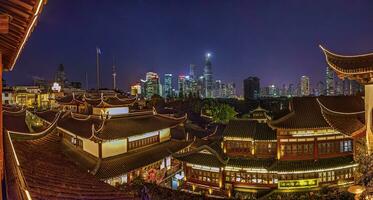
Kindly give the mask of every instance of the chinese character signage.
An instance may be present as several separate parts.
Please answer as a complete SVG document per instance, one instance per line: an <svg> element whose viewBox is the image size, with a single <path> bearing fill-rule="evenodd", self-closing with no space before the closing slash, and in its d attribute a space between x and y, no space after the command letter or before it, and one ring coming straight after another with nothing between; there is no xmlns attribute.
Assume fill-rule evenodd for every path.
<svg viewBox="0 0 373 200"><path fill-rule="evenodd" d="M288 189L305 188L318 187L318 183L317 179L306 179L302 180L292 180L278 181L278 188L281 189Z"/></svg>

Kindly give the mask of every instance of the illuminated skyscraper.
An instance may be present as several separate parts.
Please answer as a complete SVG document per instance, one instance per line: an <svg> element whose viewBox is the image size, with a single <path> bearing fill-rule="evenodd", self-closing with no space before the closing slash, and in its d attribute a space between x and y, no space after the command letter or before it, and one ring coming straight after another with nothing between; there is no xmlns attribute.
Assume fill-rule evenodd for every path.
<svg viewBox="0 0 373 200"><path fill-rule="evenodd" d="M301 87L300 85L301 89L301 96L309 96L310 94L310 86L309 77L305 76L302 76L301 79Z"/></svg>
<svg viewBox="0 0 373 200"><path fill-rule="evenodd" d="M186 76L182 75L179 75L178 79L178 83L179 97L184 98L187 96L187 85Z"/></svg>
<svg viewBox="0 0 373 200"><path fill-rule="evenodd" d="M146 75L146 79L144 82L144 89L145 97L149 99L150 98L154 95L160 95L160 83L158 74L154 72L147 72Z"/></svg>
<svg viewBox="0 0 373 200"><path fill-rule="evenodd" d="M328 67L326 67L326 94L327 96L331 96L335 95L334 82L334 72Z"/></svg>
<svg viewBox="0 0 373 200"><path fill-rule="evenodd" d="M165 98L169 98L172 97L172 74L165 74L164 77L164 88L163 86L164 91L163 95Z"/></svg>
<svg viewBox="0 0 373 200"><path fill-rule="evenodd" d="M205 92L205 98L212 98L213 94L213 84L212 71L211 54L207 52L205 60L204 73L204 78L205 82L204 86Z"/></svg>

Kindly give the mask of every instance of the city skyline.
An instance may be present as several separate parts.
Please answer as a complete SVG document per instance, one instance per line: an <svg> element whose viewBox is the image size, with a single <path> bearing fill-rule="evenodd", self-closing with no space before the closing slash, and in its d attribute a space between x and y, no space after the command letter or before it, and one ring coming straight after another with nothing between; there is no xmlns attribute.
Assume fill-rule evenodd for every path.
<svg viewBox="0 0 373 200"><path fill-rule="evenodd" d="M204 64L204 53L212 52L214 79L237 83L237 92L242 95L242 80L249 76L259 76L263 85L290 83L295 83L303 75L311 77L312 85L324 79L326 63L317 45L324 44L336 52L357 54L371 51L369 44L373 42L371 35L373 28L364 25L364 20L373 19L373 14L369 13L370 3L363 5L357 3L349 5L336 1L330 1L319 4L290 2L282 3L273 3L269 8L264 2L249 2L239 1L216 4L211 1L191 1L187 5L163 1L157 3L141 1L122 2L115 6L99 1L81 7L82 1L65 4L61 1L53 1L48 4L49 12L39 21L40 27L30 39L13 74L4 73L5 78L9 84L24 84L33 82L30 76L51 77L59 64L63 63L70 80L85 83L85 73L88 73L89 84L93 89L95 82L95 51L97 45L102 49L101 64L102 78L106 80L103 86L110 88L112 76L112 56L116 57L117 82L118 87L126 90L148 71L155 71L160 74L171 73L176 75L188 73L188 65L194 64L201 70ZM81 15L102 7L100 15ZM218 32L220 27L224 27L228 31ZM40 67L41 71L33 71L34 66ZM207 6L211 10L207 13L203 12ZM174 19L169 19L167 15L175 15ZM126 12L126 9L134 10L137 12ZM103 23L112 20L110 24ZM302 30L303 35L297 33ZM70 10L69 14L63 11Z"/></svg>

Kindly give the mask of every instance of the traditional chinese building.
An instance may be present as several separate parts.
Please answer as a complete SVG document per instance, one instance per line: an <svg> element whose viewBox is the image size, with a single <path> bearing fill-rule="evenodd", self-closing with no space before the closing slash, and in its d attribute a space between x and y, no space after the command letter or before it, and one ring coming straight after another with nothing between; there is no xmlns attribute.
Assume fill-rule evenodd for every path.
<svg viewBox="0 0 373 200"><path fill-rule="evenodd" d="M269 121L269 117L264 109L257 109L253 111L250 119L238 119L230 121L224 131L221 142L202 145L190 151L174 156L184 163L185 180L184 189L190 191L219 196L223 195L228 196L234 195L241 198L257 197L263 190L319 188L324 185L333 186L347 184L353 182L353 172L357 165L354 161L354 137L359 137L365 130L363 101L361 97L304 97L300 98L293 98L290 104L290 113L278 119ZM346 102L351 102L347 107Z"/></svg>
<svg viewBox="0 0 373 200"><path fill-rule="evenodd" d="M326 60L327 64L334 70L339 78L343 79L347 78L351 80L355 80L361 84L365 86L365 95L364 99L365 103L365 117L367 149L370 154L373 150L373 142L372 119L373 97L373 53L368 54L352 55L349 56L336 54L326 49L320 45L320 47L324 53Z"/></svg>
<svg viewBox="0 0 373 200"><path fill-rule="evenodd" d="M47 126L39 121L29 121L32 114L25 110L15 107L6 107L3 112L4 120L5 169L6 189L6 199L134 199L134 195L119 190L101 181L91 174L81 168L77 163L65 154L67 150L63 145L62 138L56 130L58 120L62 117L62 112L55 112L54 115L50 115L51 122Z"/></svg>
<svg viewBox="0 0 373 200"><path fill-rule="evenodd" d="M154 182L161 183L166 178L181 168L179 161L173 159L171 154L181 151L190 145L191 141L178 140L172 139L172 134L175 129L183 128L183 124L187 116L176 118L159 114L153 111L130 113L123 113L117 114L105 109L105 115L85 115L72 112L65 112L58 122L57 128L68 153L77 163L100 179L112 185L127 183L139 176L149 182ZM36 113L41 118L47 123L52 123L52 119L56 111L45 111ZM96 104L90 104L98 108L107 109L107 106L100 107L100 105L107 105L108 100L101 101ZM115 107L121 110L123 110L123 107ZM110 105L115 104L112 100Z"/></svg>

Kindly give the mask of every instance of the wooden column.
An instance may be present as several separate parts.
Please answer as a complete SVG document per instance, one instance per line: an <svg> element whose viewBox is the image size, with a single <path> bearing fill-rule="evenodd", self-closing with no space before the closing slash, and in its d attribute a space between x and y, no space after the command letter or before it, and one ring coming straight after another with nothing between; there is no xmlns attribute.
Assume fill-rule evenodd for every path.
<svg viewBox="0 0 373 200"><path fill-rule="evenodd" d="M0 109L0 154L0 182L3 183L4 181L4 158L3 135L3 119L2 110L3 112L2 103L2 93L3 89L2 86L3 86L1 82L0 87L0 91L1 95L0 100L1 100ZM0 34L7 34L9 31L9 22L10 20L8 15L0 15ZM2 80L2 75L4 66L3 65L2 53L0 48L0 80ZM0 187L0 198L2 198L3 194L2 187Z"/></svg>
<svg viewBox="0 0 373 200"><path fill-rule="evenodd" d="M314 160L318 160L318 144L317 137L314 137Z"/></svg>
<svg viewBox="0 0 373 200"><path fill-rule="evenodd" d="M98 143L98 155L99 159L102 159L102 143L100 140Z"/></svg>
<svg viewBox="0 0 373 200"><path fill-rule="evenodd" d="M4 180L4 156L3 139L3 120L2 109L3 111L2 104L2 96L3 86L1 82L0 87L0 94L1 92L0 98L1 102L0 107L0 144L0 181L2 184ZM2 80L3 65L2 62L2 54L0 51L0 80ZM2 186L0 189L0 199L2 196Z"/></svg>

